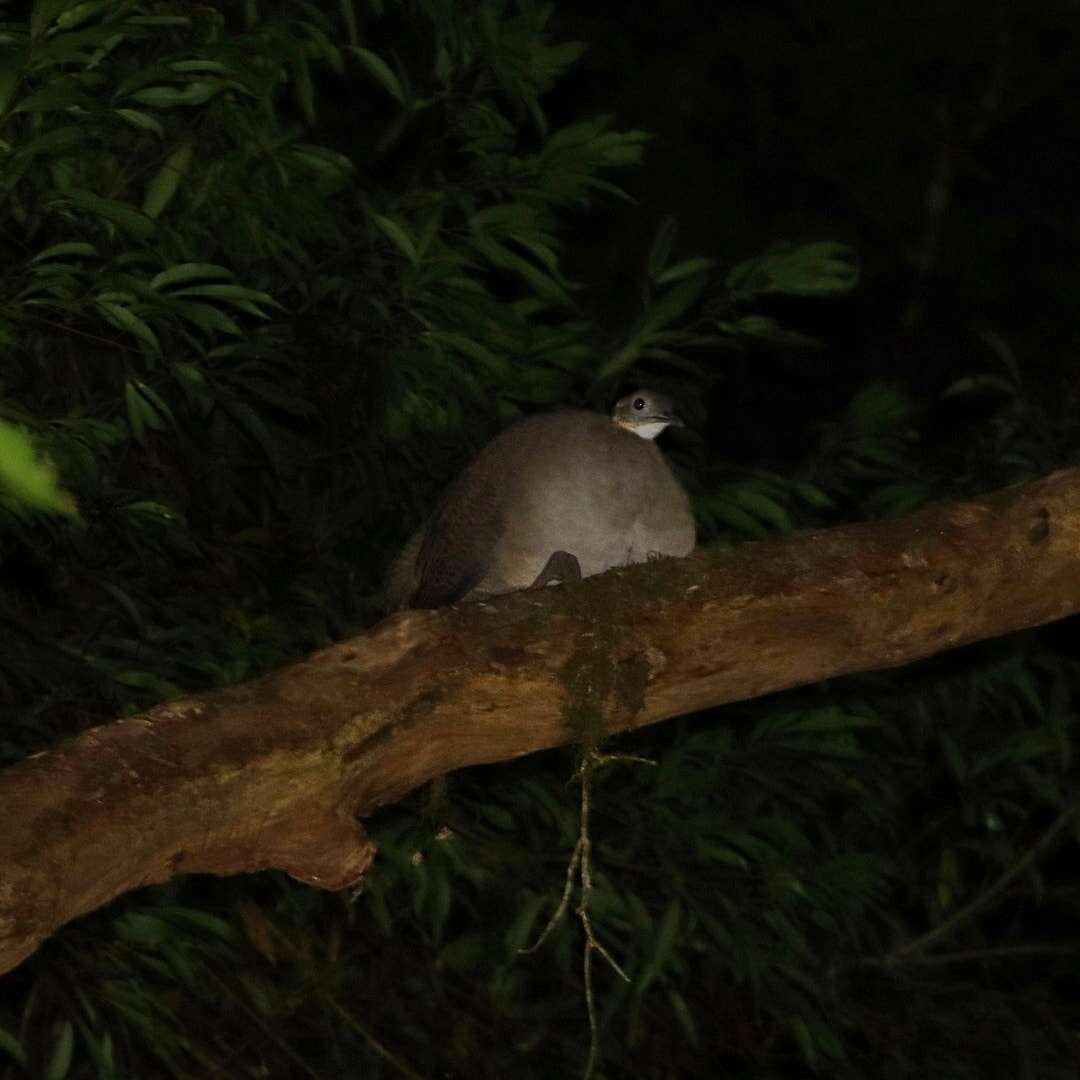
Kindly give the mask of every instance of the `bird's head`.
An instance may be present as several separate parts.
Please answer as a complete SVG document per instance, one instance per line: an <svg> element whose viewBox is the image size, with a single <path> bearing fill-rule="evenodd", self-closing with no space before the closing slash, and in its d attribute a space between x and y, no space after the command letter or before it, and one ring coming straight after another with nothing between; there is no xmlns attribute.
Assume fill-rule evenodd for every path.
<svg viewBox="0 0 1080 1080"><path fill-rule="evenodd" d="M639 389L619 400L615 405L611 415L614 423L647 440L655 439L667 426L684 426L683 421L675 414L671 400L665 395L649 389Z"/></svg>

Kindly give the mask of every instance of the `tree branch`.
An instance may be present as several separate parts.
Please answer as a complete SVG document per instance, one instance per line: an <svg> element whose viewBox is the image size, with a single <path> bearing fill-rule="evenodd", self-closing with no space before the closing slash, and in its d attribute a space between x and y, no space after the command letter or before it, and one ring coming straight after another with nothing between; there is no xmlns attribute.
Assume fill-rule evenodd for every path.
<svg viewBox="0 0 1080 1080"><path fill-rule="evenodd" d="M468 765L491 762L842 674L903 664L962 644L1055 620L1080 610L1080 469L975 500L933 506L909 517L811 533L615 571L571 587L513 594L485 604L395 615L368 632L238 688L165 702L146 714L105 725L0 773L0 972L15 966L62 924L135 887L190 872L232 873L276 867L321 888L338 889L360 879L376 852L355 820L437 776Z"/></svg>

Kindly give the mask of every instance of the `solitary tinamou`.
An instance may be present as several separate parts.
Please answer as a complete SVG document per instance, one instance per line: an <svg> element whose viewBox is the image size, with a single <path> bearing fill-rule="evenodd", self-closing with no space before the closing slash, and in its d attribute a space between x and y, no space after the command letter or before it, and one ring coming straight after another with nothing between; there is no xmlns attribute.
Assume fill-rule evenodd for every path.
<svg viewBox="0 0 1080 1080"><path fill-rule="evenodd" d="M386 594L387 609L432 607L590 575L655 556L687 556L695 546L695 528L686 494L653 440L669 425L681 425L667 397L650 390L639 390L617 401L610 417L577 409L535 415L510 427L489 443L448 489L431 518L415 533L389 570Z"/></svg>

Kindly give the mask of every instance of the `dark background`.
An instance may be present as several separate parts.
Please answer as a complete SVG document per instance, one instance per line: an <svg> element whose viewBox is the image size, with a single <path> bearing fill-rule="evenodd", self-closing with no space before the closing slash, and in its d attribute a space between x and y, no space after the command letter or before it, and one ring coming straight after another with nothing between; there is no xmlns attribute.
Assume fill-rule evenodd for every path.
<svg viewBox="0 0 1080 1080"><path fill-rule="evenodd" d="M356 55L338 3L183 6L191 24L129 39L90 66L87 52L51 56L27 28L30 4L0 6L6 52L24 47L0 129L13 152L0 160L0 415L32 431L80 506L81 525L0 504L0 757L6 762L180 692L235 685L376 622L384 566L475 449L518 415L568 402L605 410L621 389L651 384L675 395L691 431L664 444L692 495L702 544L726 544L904 511L1038 477L1077 461L1080 122L1074 4L557 3L544 30L531 4L359 3L357 43L386 61L411 110ZM1075 731L1080 678L1070 620L888 672L837 681L670 722L613 746L658 762L606 770L594 794L594 923L631 982L596 967L600 1076L1071 1077L1077 1074ZM449 777L371 822L382 856L363 896L323 896L277 876L186 880L132 895L68 928L0 984L0 1076L556 1077L581 1075L589 1045L579 925L569 917L538 955L517 956L555 907L579 824L573 749ZM597 115L650 135L640 164L581 166L630 197L584 185L566 160L545 173L530 162L559 130ZM568 303L539 302L536 282L475 243L471 214L507 203L536 215L516 232L555 251ZM151 275L191 261L227 267L237 283L278 301L205 299L237 322L236 334L145 287ZM826 242L859 279L839 286L817 262L797 286L738 293L731 271L771 252ZM73 189L139 208L168 153L190 139L195 157L149 233L69 197ZM180 58L218 62L249 89L187 104L135 99L125 79L184 91L208 75L153 67ZM701 294L666 320L630 363L608 370L671 294L661 270L702 256ZM456 293L419 279L375 217L392 218L416 246L439 205L423 267L448 258L479 290ZM160 352L101 313L106 288L156 333ZM587 43L579 60L536 77L538 41ZM177 14L157 4L105 6L72 29L94 31L130 14ZM94 242L96 255L46 259L58 270L42 284L40 252L71 239ZM290 154L296 144L331 147L352 165L319 169ZM117 106L138 107L162 125L161 137L115 119ZM489 236L548 270L534 250L492 224ZM449 92L432 73L440 44L453 56ZM61 85L84 95L76 105L29 99ZM466 346L431 347L431 328L466 337ZM934 929L981 900L974 914L932 941ZM507 132L480 137L496 113Z"/></svg>

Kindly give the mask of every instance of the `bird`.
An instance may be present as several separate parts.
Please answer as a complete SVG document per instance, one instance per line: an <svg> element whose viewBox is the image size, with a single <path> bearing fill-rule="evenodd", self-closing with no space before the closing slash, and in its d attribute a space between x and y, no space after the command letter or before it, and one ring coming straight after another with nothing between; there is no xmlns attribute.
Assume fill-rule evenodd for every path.
<svg viewBox="0 0 1080 1080"><path fill-rule="evenodd" d="M487 444L444 493L430 519L414 533L388 572L384 600L387 609L430 608L598 574L611 568L662 556L683 557L694 551L696 533L688 497L654 440L669 426L684 426L667 395L641 388L617 401L610 415L573 409L538 414L513 424Z"/></svg>

